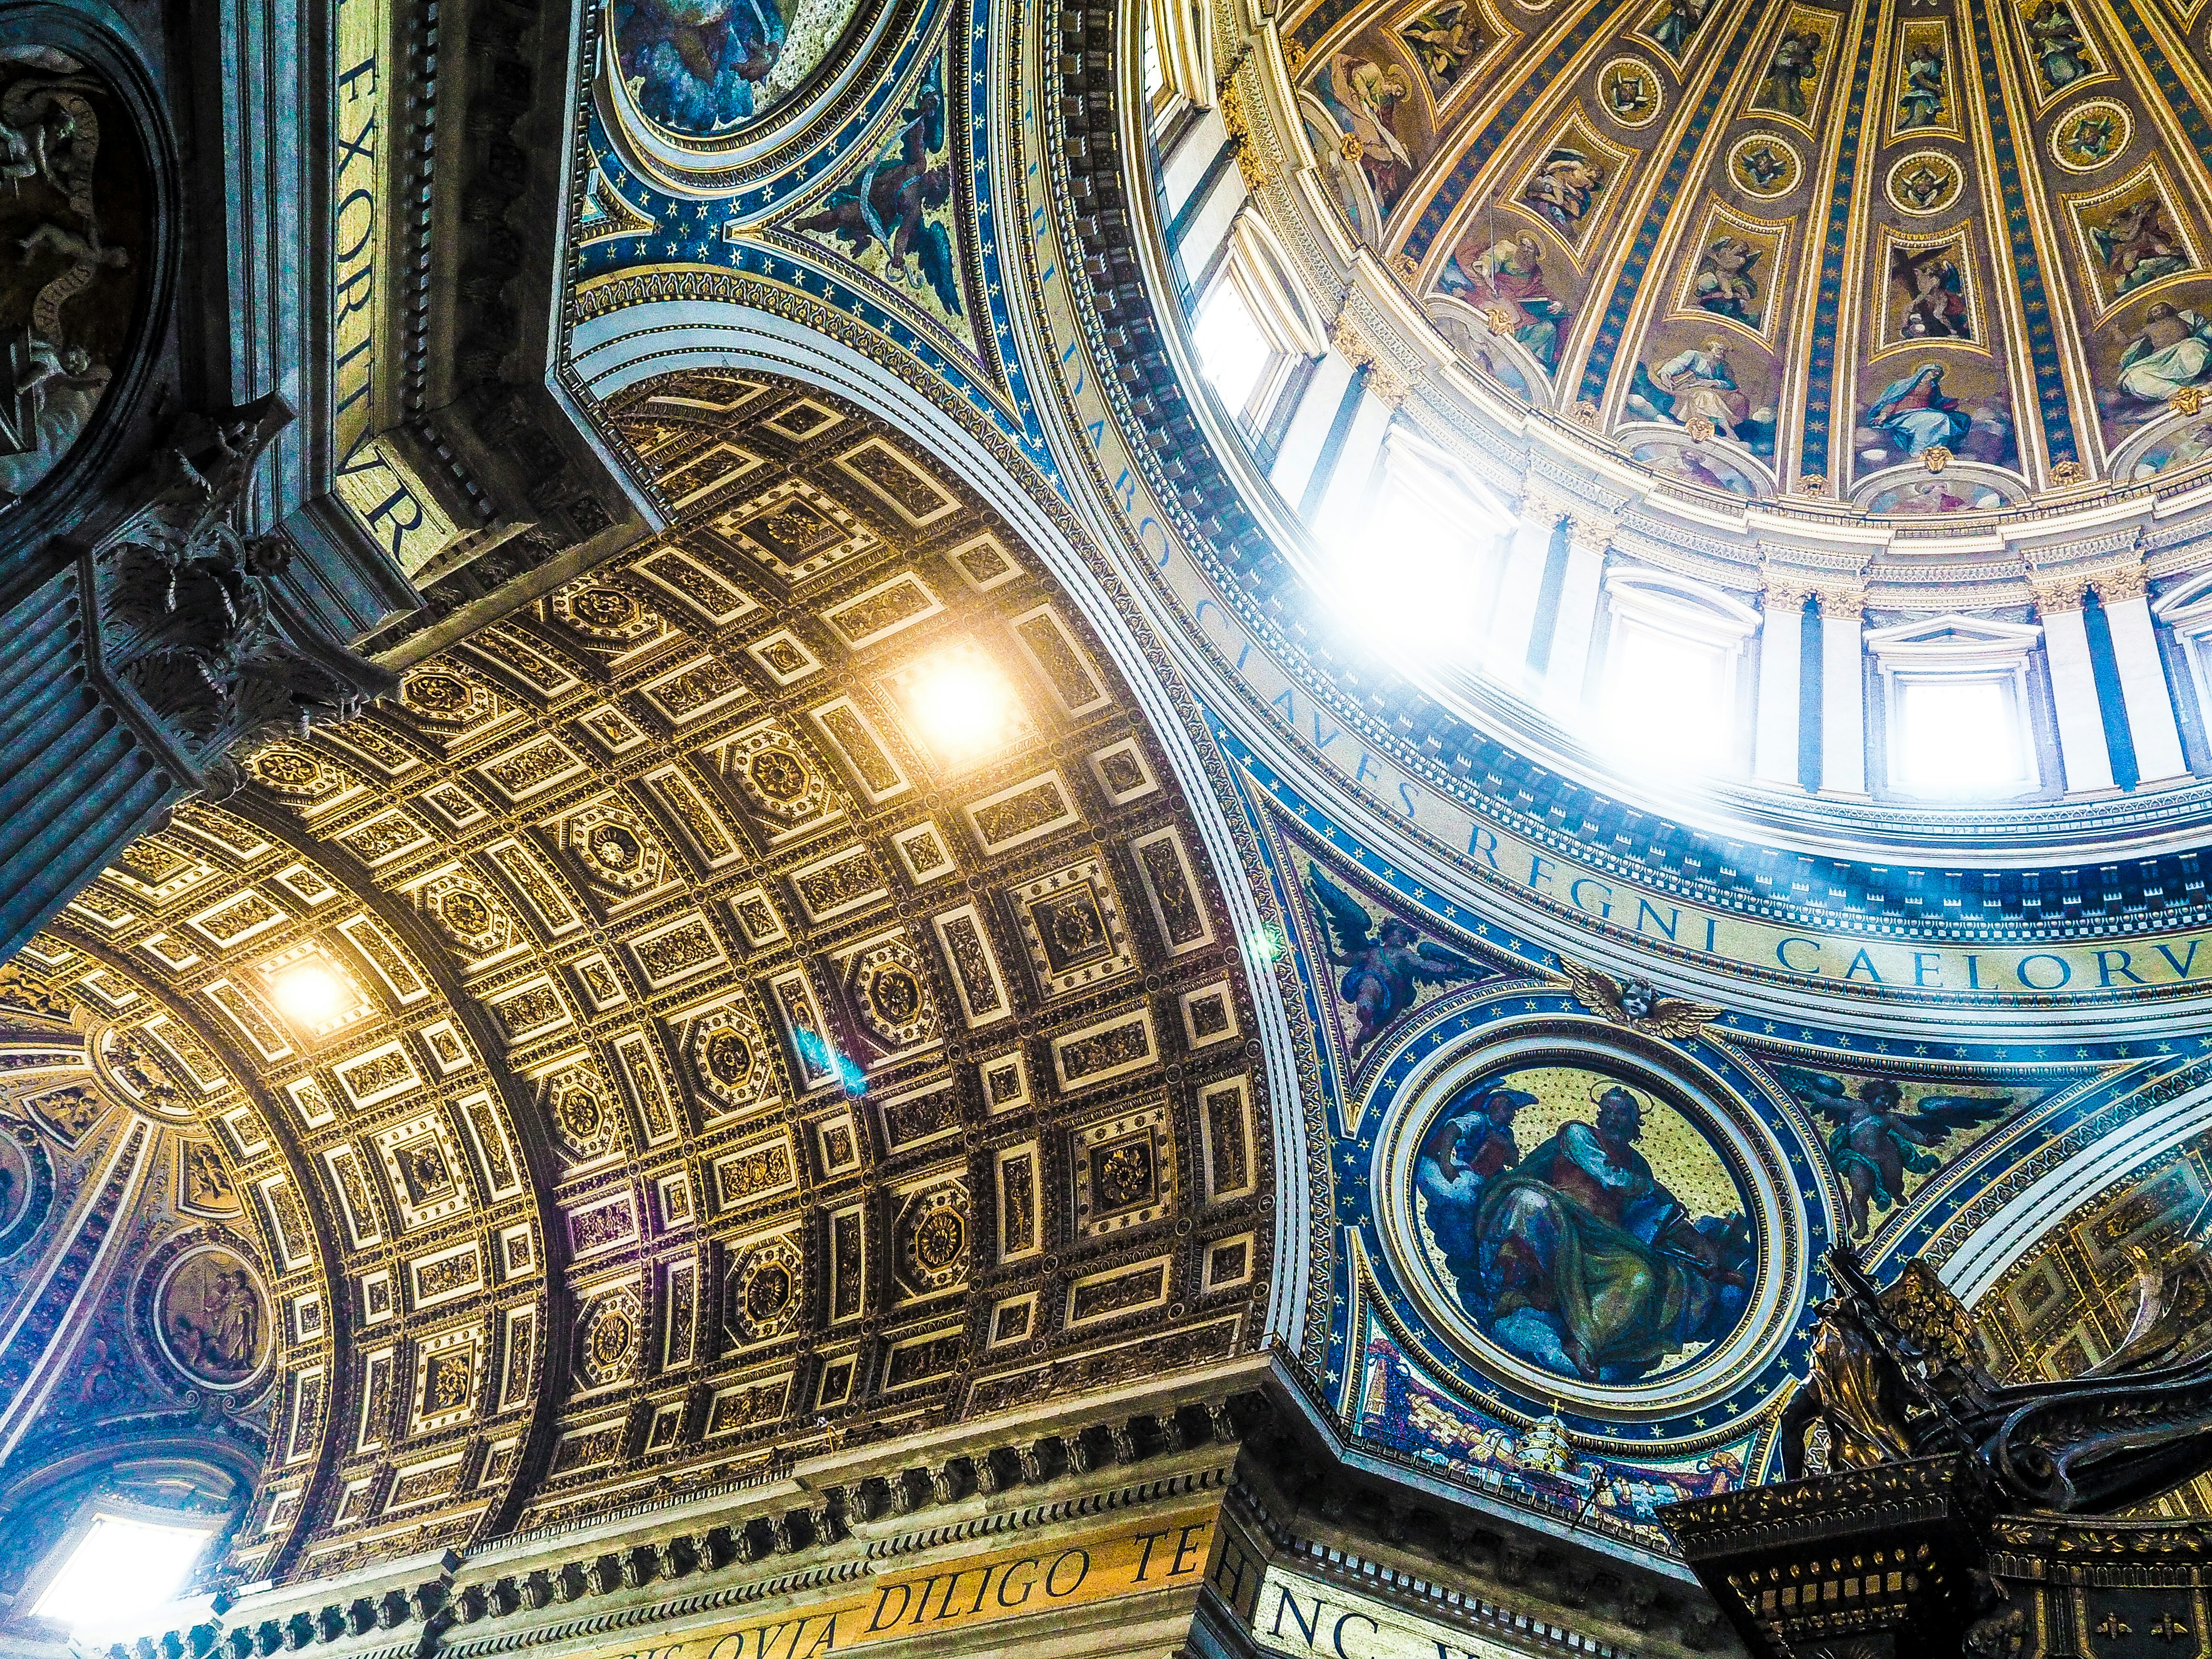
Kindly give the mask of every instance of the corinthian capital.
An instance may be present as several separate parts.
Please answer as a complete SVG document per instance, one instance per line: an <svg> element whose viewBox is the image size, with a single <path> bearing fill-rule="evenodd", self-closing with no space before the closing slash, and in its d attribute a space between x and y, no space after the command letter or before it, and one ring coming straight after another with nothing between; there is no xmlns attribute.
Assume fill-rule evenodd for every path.
<svg viewBox="0 0 2212 1659"><path fill-rule="evenodd" d="M2076 574L2039 576L2031 578L2036 611L2044 617L2081 610L2089 585L2087 577Z"/></svg>
<svg viewBox="0 0 2212 1659"><path fill-rule="evenodd" d="M2111 605L2145 597L2148 586L2147 570L2138 563L2096 573L2091 580L2101 603Z"/></svg>

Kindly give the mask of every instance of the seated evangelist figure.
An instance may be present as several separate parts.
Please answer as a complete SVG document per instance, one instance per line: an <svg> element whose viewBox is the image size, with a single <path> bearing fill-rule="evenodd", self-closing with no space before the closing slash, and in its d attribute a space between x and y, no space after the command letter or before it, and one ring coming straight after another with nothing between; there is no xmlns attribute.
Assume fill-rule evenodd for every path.
<svg viewBox="0 0 2212 1659"><path fill-rule="evenodd" d="M1475 1267L1470 1309L1492 1339L1545 1368L1595 1382L1632 1382L1693 1346L1717 1340L1734 1327L1747 1300L1752 1249L1745 1217L1693 1218L1632 1144L1641 1137L1643 1107L1630 1090L1614 1085L1598 1100L1595 1125L1570 1120L1542 1146L1486 1182L1473 1227Z"/></svg>

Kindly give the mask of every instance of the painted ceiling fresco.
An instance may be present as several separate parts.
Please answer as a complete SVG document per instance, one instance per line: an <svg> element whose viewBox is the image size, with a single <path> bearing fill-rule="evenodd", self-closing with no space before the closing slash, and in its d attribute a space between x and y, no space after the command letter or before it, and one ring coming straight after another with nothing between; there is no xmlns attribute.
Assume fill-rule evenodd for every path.
<svg viewBox="0 0 2212 1659"><path fill-rule="evenodd" d="M1637 461L1668 477L1742 495L1827 491L1884 514L1917 515L1998 505L2089 477L2130 483L2212 454L2212 422L2197 417L2212 377L2212 181L2200 6L2072 0L1873 0L1863 6L1704 0L1322 3L1289 13L1281 27L1310 139L1348 226L1408 279L1469 358L1510 392L1560 412L1582 411Z"/></svg>

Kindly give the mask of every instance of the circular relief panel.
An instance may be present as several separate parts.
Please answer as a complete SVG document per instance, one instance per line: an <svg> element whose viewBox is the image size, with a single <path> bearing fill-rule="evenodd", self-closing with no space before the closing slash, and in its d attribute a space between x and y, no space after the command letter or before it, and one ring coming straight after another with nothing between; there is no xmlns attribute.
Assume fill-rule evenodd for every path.
<svg viewBox="0 0 2212 1659"><path fill-rule="evenodd" d="M2051 154L2061 167L2081 174L2100 170L2125 151L2132 137L2132 116L2124 106L2109 100L2095 100L2068 108L2054 123L2050 137Z"/></svg>
<svg viewBox="0 0 2212 1659"><path fill-rule="evenodd" d="M1729 174L1737 187L1751 197L1767 199L1783 197L1796 189L1802 176L1802 163L1796 149L1789 141L1775 134L1762 131L1751 133L1737 142L1729 153Z"/></svg>
<svg viewBox="0 0 2212 1659"><path fill-rule="evenodd" d="M737 1007L726 1007L709 1013L696 1024L688 1046L692 1065L713 1110L724 1113L749 1106L761 1097L768 1079L766 1050L758 1025L747 1012Z"/></svg>
<svg viewBox="0 0 2212 1659"><path fill-rule="evenodd" d="M630 1374L640 1350L643 1309L636 1293L626 1289L609 1296L592 1308L586 1317L580 1334L580 1367L586 1381L594 1387L621 1381Z"/></svg>
<svg viewBox="0 0 2212 1659"><path fill-rule="evenodd" d="M628 814L615 807L598 807L571 818L567 827L567 842L592 879L608 889L621 893L635 893L651 887L660 879L664 861L660 848Z"/></svg>
<svg viewBox="0 0 2212 1659"><path fill-rule="evenodd" d="M1433 1329L1467 1360L1527 1397L1570 1401L1601 1413L1679 1412L1733 1387L1787 1332L1778 1238L1795 1236L1771 1139L1753 1112L1707 1079L1650 1057L1553 1038L1464 1048L1390 1103L1376 1144L1383 1244L1402 1282Z"/></svg>
<svg viewBox="0 0 2212 1659"><path fill-rule="evenodd" d="M626 646L652 635L659 629L657 617L633 595L621 588L602 582L592 582L561 590L550 602L553 616L580 635L604 644Z"/></svg>
<svg viewBox="0 0 2212 1659"><path fill-rule="evenodd" d="M1958 162L1942 151L1930 149L1910 153L1892 164L1886 179L1885 191L1892 204L1903 213L1914 216L1930 216L1948 211L1958 206L1964 185Z"/></svg>
<svg viewBox="0 0 2212 1659"><path fill-rule="evenodd" d="M6 134L9 187L0 193L0 236L9 249L10 279L0 288L0 333L10 343L15 430L21 434L0 454L0 501L25 496L56 470L92 428L118 376L129 379L134 328L148 275L158 264L153 189L131 112L98 70L51 45L0 58L0 133Z"/></svg>
<svg viewBox="0 0 2212 1659"><path fill-rule="evenodd" d="M451 670L434 668L415 672L404 677L399 690L399 702L417 718L434 724L458 726L469 725L493 711L493 701L488 688Z"/></svg>
<svg viewBox="0 0 2212 1659"><path fill-rule="evenodd" d="M568 1072L556 1078L549 1085L546 1111L552 1128L564 1152L577 1158L588 1158L605 1154L613 1145L617 1120L601 1082L585 1072Z"/></svg>
<svg viewBox="0 0 2212 1659"><path fill-rule="evenodd" d="M510 924L504 908L476 883L464 877L448 877L426 885L420 896L423 908L449 940L473 957L489 956L504 948L510 936Z"/></svg>
<svg viewBox="0 0 2212 1659"><path fill-rule="evenodd" d="M948 1288L964 1276L969 1237L967 1200L964 1190L953 1185L915 1195L908 1202L896 1229L901 1273L913 1289L927 1291Z"/></svg>
<svg viewBox="0 0 2212 1659"><path fill-rule="evenodd" d="M870 1036L884 1047L894 1048L909 1046L935 1036L938 1025L934 1000L921 963L903 943L890 940L859 954L851 969L855 1010Z"/></svg>
<svg viewBox="0 0 2212 1659"><path fill-rule="evenodd" d="M225 1243L206 1243L182 1253L161 1271L152 1298L152 1323L162 1352L183 1374L199 1385L223 1393L245 1389L258 1376L272 1350L269 1299L254 1267Z"/></svg>
<svg viewBox="0 0 2212 1659"><path fill-rule="evenodd" d="M258 781L277 793L309 799L325 794L340 787L343 780L337 771L306 751L280 744L262 749L250 757L246 765Z"/></svg>
<svg viewBox="0 0 2212 1659"><path fill-rule="evenodd" d="M755 1343L781 1334L793 1323L800 1305L803 1275L800 1255L790 1238L777 1237L756 1244L741 1253L726 1284L725 1322L732 1336L742 1342Z"/></svg>

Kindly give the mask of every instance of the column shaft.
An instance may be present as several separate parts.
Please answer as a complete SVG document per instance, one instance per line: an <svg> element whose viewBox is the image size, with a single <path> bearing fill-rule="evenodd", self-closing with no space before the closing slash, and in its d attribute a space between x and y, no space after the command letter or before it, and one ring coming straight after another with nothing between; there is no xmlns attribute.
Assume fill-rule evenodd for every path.
<svg viewBox="0 0 2212 1659"><path fill-rule="evenodd" d="M1771 586L1766 592L1761 623L1753 764L1753 775L1762 781L1794 785L1800 780L1799 737L1803 647L1803 594L1785 588Z"/></svg>
<svg viewBox="0 0 2212 1659"><path fill-rule="evenodd" d="M1545 705L1560 714L1571 714L1580 707L1596 623L1609 531L1596 535L1578 521L1571 525L1567 565L1557 608L1543 692Z"/></svg>
<svg viewBox="0 0 2212 1659"><path fill-rule="evenodd" d="M2146 597L2140 590L2128 595L2117 582L2109 599L2100 586L2130 732L2135 750L2140 782L2148 783L2185 775L2187 770L2172 700Z"/></svg>
<svg viewBox="0 0 2212 1659"><path fill-rule="evenodd" d="M2077 592L2068 609L2048 604L2042 611L2045 655L2051 679L2066 793L2075 793L2110 790L2114 783L2084 622Z"/></svg>
<svg viewBox="0 0 2212 1659"><path fill-rule="evenodd" d="M1549 508L1532 504L1526 506L1506 555L1505 566L1492 619L1487 644L1487 668L1494 678L1509 686L1521 688L1527 676L1527 659L1559 516Z"/></svg>
<svg viewBox="0 0 2212 1659"><path fill-rule="evenodd" d="M1865 793L1865 721L1862 601L1855 595L1837 599L1822 595L1822 753L1821 783L1823 793Z"/></svg>

